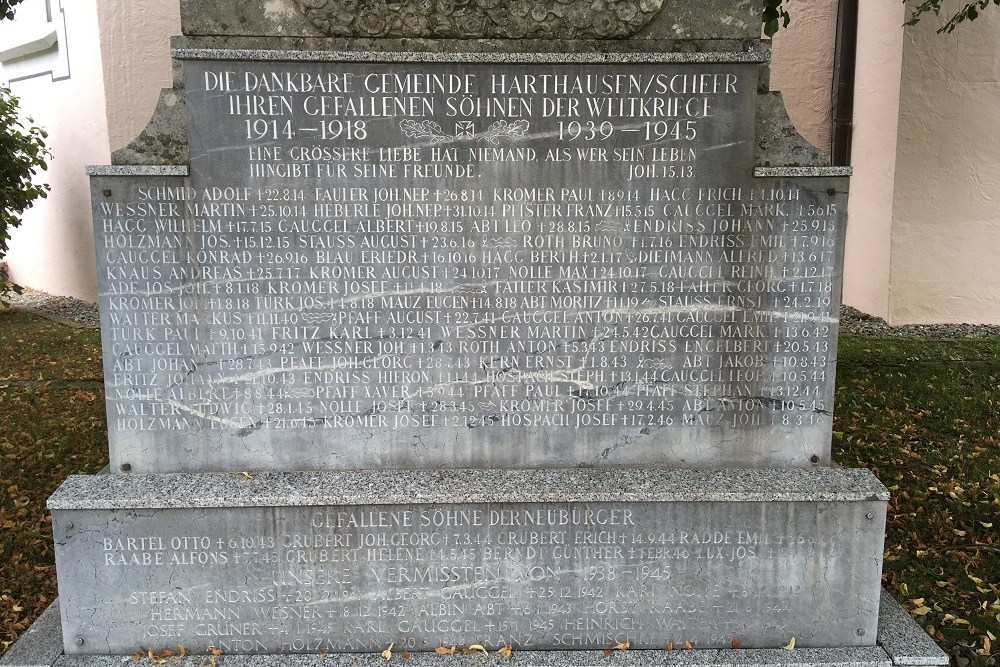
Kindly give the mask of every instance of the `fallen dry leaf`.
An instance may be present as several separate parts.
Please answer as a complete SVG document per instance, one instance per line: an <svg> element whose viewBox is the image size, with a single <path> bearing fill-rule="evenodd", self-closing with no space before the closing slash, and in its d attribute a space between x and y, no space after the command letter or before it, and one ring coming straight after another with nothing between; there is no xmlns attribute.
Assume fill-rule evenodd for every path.
<svg viewBox="0 0 1000 667"><path fill-rule="evenodd" d="M668 652L669 652L673 651L674 647L673 643L672 641L668 641L668 643L664 650Z"/></svg>
<svg viewBox="0 0 1000 667"><path fill-rule="evenodd" d="M784 646L784 650L794 650L795 646L795 638L793 637L792 636L788 644Z"/></svg>
<svg viewBox="0 0 1000 667"><path fill-rule="evenodd" d="M387 661L391 661L392 655L392 649L394 646L394 642L392 642L387 649L381 652L381 656Z"/></svg>
<svg viewBox="0 0 1000 667"><path fill-rule="evenodd" d="M411 655L409 651L404 649L401 653L401 657L405 660L409 660Z"/></svg>
<svg viewBox="0 0 1000 667"><path fill-rule="evenodd" d="M731 640L731 649L739 649L741 646L741 641L740 636L734 635Z"/></svg>
<svg viewBox="0 0 1000 667"><path fill-rule="evenodd" d="M502 655L508 658L512 658L512 653L513 651L512 646L508 645L498 649L497 653Z"/></svg>
<svg viewBox="0 0 1000 667"><path fill-rule="evenodd" d="M482 645L478 644L473 644L468 647L470 652L481 652L488 657L488 652Z"/></svg>
<svg viewBox="0 0 1000 667"><path fill-rule="evenodd" d="M613 649L605 649L603 652L604 657L606 658L610 657L613 653Z"/></svg>
<svg viewBox="0 0 1000 667"><path fill-rule="evenodd" d="M435 649L435 653L439 655L453 655L456 651L456 646L452 646L449 648L442 646L440 646Z"/></svg>
<svg viewBox="0 0 1000 667"><path fill-rule="evenodd" d="M684 644L685 642L685 649L687 650L691 650L694 648L692 643L689 641L685 639Z"/></svg>
<svg viewBox="0 0 1000 667"><path fill-rule="evenodd" d="M244 477L249 480L253 480L253 476L249 473L245 471L240 471L242 472L240 474Z"/></svg>

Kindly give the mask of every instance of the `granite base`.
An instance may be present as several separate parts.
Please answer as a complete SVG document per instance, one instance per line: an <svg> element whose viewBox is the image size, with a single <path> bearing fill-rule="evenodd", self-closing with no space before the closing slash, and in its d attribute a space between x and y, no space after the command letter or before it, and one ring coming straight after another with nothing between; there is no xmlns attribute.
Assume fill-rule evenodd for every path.
<svg viewBox="0 0 1000 667"><path fill-rule="evenodd" d="M900 607L890 595L881 591L877 644L873 647L781 650L763 649L656 651L620 651L606 657L602 651L526 651L514 653L511 659L494 654L487 657L479 655L445 657L430 653L413 653L405 662L397 652L392 661L411 667L572 667L650 667L656 665L675 667L729 667L737 665L749 667L910 667L948 665L949 658ZM58 599L42 615L0 660L0 667L120 667L133 664L131 656L64 656ZM213 659L216 667L274 667L278 665L293 667L377 667L387 662L377 653L353 654L342 653L327 655L280 655L220 656ZM170 661L175 667L204 667L210 663L204 655Z"/></svg>

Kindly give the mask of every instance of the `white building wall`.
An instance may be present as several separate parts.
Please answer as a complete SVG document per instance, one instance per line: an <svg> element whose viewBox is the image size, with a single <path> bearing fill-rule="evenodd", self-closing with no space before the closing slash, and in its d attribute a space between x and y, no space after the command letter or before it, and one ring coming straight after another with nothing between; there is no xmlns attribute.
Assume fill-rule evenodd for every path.
<svg viewBox="0 0 1000 667"><path fill-rule="evenodd" d="M890 272L893 214L893 195L896 159L896 127L898 122L899 92L904 17L902 3L860 1L857 55L852 163L855 171L851 183L844 275L843 301L865 312L884 317L889 317ZM829 151L832 130L831 99L837 22L838 0L788 0L788 10L793 18L790 25L774 37L771 88L781 92L790 116L800 134L816 146Z"/></svg>
<svg viewBox="0 0 1000 667"><path fill-rule="evenodd" d="M48 143L53 155L48 171L41 175L51 186L50 196L25 213L23 226L13 235L7 260L12 280L21 284L90 301L96 301L96 273L88 178L84 172L86 165L110 163L110 152L130 142L148 123L161 88L170 86L169 37L180 32L179 5L171 0L48 0L48 13L45 0L27 0L17 8L16 18L0 36L0 50L37 29L50 13L53 25L62 30L54 47L3 63L0 76L21 99L22 112L49 132Z"/></svg>
<svg viewBox="0 0 1000 667"><path fill-rule="evenodd" d="M896 323L1000 323L1000 109L1000 7L990 5L974 23L965 22L949 36L934 33L941 20L932 16L906 31L900 104L891 265L890 321Z"/></svg>
<svg viewBox="0 0 1000 667"><path fill-rule="evenodd" d="M107 162L110 158L97 15L96 0L49 0L54 20L65 22L65 36L55 47L55 60L52 53L35 54L4 64L0 74L21 99L22 115L31 117L49 133L48 144L53 154L48 171L41 175L51 186L49 197L38 202L25 213L22 227L13 233L7 260L12 280L21 284L88 300L96 300L95 256L89 199L89 185L83 171L87 164ZM45 0L30 0L18 8L16 21L22 30L35 18L34 10ZM48 73L47 66L64 62L66 71Z"/></svg>
<svg viewBox="0 0 1000 667"><path fill-rule="evenodd" d="M171 87L171 67L169 40L171 36L180 34L180 2L176 0L98 0L102 55L109 130L109 142L112 151L127 145L145 128L153 113L161 89Z"/></svg>

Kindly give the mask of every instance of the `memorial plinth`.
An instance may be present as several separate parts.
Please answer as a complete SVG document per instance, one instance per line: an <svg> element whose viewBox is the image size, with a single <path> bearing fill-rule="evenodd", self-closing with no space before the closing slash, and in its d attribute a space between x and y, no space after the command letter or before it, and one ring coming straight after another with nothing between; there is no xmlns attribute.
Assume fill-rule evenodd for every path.
<svg viewBox="0 0 1000 667"><path fill-rule="evenodd" d="M795 638L804 647L870 646L876 633L886 491L867 470L730 471L630 470L514 471L263 473L250 481L241 475L180 475L168 479L116 476L72 478L50 501L61 556L58 563L67 640L82 654L124 653L151 642L195 647L205 643L228 653L380 651L393 642L400 650L433 651L436 647L474 643L530 649L601 649L628 642L633 649L661 649L668 644L726 647L738 636L745 648L769 648Z"/></svg>
<svg viewBox="0 0 1000 667"><path fill-rule="evenodd" d="M744 2L396 2L182 2L184 37L174 42L175 81L143 136L115 155L115 166L91 168L110 441L110 474L70 479L51 498L61 598L61 664L98 665L112 656L171 647L247 665L331 660L365 665L389 646L423 665L437 646L508 647L524 665L595 664L615 646L622 664L942 664L942 654L914 639L879 589L887 491L869 472L831 468L830 447L848 173L798 138L761 76L769 57L759 41L760 8Z"/></svg>

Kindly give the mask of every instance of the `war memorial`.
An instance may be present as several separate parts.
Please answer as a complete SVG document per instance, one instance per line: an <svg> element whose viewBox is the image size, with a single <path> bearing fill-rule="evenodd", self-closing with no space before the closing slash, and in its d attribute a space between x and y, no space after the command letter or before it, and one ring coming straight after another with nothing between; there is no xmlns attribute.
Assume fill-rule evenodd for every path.
<svg viewBox="0 0 1000 667"><path fill-rule="evenodd" d="M849 172L798 137L768 82L768 47L760 38L760 6L740 0L430 0L390 3L365 0L182 1L183 34L173 41L175 76L146 131L107 165L90 168L107 399L110 467L106 474L71 478L50 498L61 599L2 661L6 665L111 665L133 654L182 647L188 661L257 665L317 661L356 665L391 660L513 661L541 665L637 664L938 665L948 660L880 588L887 490L869 471L836 467L830 448ZM472 655L437 656L435 648L473 647Z"/></svg>

